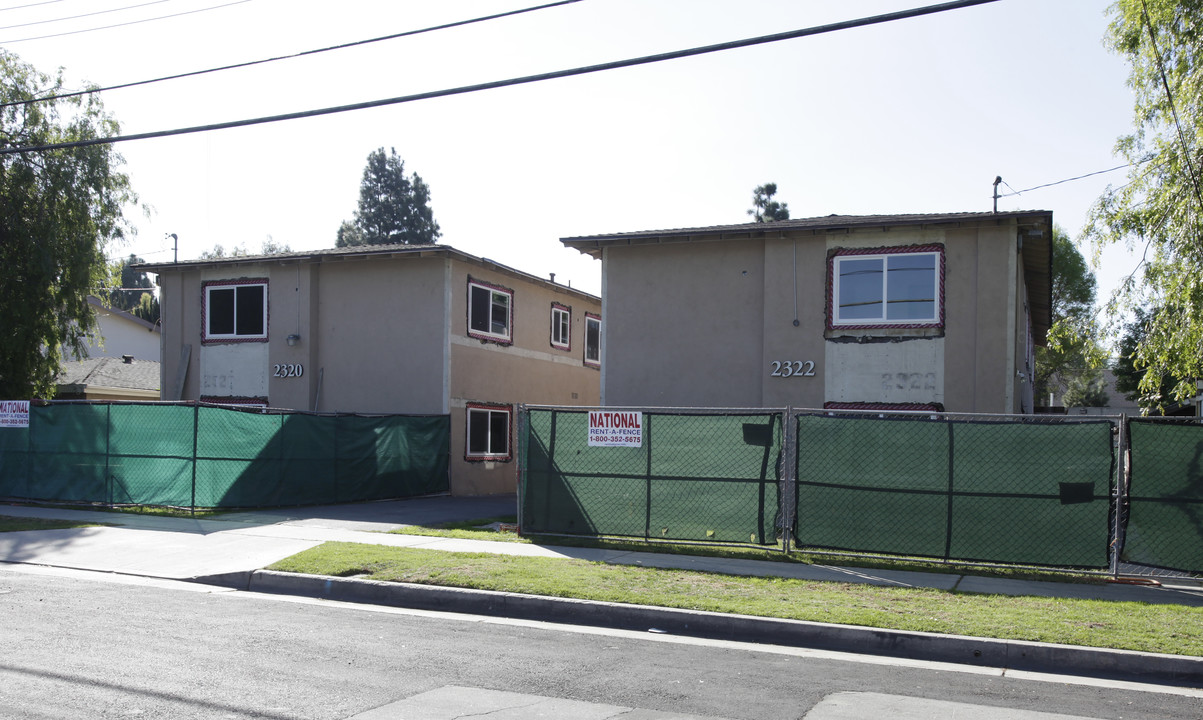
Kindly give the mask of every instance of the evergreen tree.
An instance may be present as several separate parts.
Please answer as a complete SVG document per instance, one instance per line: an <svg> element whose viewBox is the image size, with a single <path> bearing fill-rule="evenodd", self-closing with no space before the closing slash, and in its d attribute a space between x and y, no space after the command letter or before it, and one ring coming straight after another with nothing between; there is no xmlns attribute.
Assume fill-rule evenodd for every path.
<svg viewBox="0 0 1203 720"><path fill-rule="evenodd" d="M409 177L405 175L404 163L393 148L387 155L382 147L368 156L361 183L358 209L352 222L344 222L338 230L336 247L388 244L434 244L442 233L430 207L430 189L416 172Z"/></svg>
<svg viewBox="0 0 1203 720"><path fill-rule="evenodd" d="M754 188L753 208L748 210L747 214L754 217L756 222L770 222L790 219L788 204L772 200L777 191L776 183L768 183Z"/></svg>

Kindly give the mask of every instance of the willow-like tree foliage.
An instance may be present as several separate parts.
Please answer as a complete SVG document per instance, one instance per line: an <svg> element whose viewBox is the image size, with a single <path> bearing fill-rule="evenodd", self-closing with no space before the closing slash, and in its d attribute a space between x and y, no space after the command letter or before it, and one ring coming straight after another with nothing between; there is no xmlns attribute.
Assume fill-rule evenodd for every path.
<svg viewBox="0 0 1203 720"><path fill-rule="evenodd" d="M1134 306L1151 305L1158 308L1133 359L1138 368L1146 368L1142 388L1148 393L1156 393L1164 378L1175 378L1173 395L1181 399L1196 393L1192 378L1203 377L1203 90L1203 0L1117 0L1107 38L1108 45L1130 63L1129 83L1135 95L1134 131L1117 142L1117 152L1132 164L1126 184L1109 189L1096 203L1085 233L1094 241L1097 252L1109 244L1124 243L1144 259L1118 291L1110 306L1116 318Z"/></svg>
<svg viewBox="0 0 1203 720"><path fill-rule="evenodd" d="M1035 391L1038 406L1047 401L1049 394L1063 395L1070 386L1084 387L1083 383L1098 376L1106 355L1099 341L1101 333L1095 318L1096 279L1087 262L1062 228L1054 226L1051 274L1051 307L1052 325L1048 333L1047 346L1035 348Z"/></svg>
<svg viewBox="0 0 1203 720"><path fill-rule="evenodd" d="M95 316L86 298L104 287L109 272L104 253L107 244L121 240L129 228L122 213L126 205L137 203L126 175L119 171L123 161L110 144L87 147L0 155L0 400L52 396L64 352L82 355L96 328ZM0 147L32 146L114 136L119 127L95 96L88 96L0 107ZM0 103L27 102L62 91L62 78L43 75L11 53L0 51Z"/></svg>

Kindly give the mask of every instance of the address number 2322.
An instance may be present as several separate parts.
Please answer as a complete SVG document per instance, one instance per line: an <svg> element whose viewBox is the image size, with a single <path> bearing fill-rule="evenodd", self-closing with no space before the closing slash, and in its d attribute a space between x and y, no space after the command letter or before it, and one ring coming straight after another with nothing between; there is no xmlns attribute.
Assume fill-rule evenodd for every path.
<svg viewBox="0 0 1203 720"><path fill-rule="evenodd" d="M815 362L810 360L804 361L795 360L793 361L771 361L772 370L770 374L771 377L815 377Z"/></svg>

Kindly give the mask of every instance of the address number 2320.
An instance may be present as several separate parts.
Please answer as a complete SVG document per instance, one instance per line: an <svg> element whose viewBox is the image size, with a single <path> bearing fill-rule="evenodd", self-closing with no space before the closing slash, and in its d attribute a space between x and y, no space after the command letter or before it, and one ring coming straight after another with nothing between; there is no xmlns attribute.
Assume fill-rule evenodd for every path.
<svg viewBox="0 0 1203 720"><path fill-rule="evenodd" d="M771 377L811 377L815 376L815 362L809 360L805 361L795 360L793 361L771 361L772 368Z"/></svg>

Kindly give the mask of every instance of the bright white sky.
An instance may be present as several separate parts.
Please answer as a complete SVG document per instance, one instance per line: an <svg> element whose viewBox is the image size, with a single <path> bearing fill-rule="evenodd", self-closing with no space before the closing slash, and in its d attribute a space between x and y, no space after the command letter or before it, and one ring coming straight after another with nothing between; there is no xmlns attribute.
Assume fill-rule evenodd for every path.
<svg viewBox="0 0 1203 720"><path fill-rule="evenodd" d="M775 181L793 216L989 211L995 175L1008 193L1115 167L1114 141L1131 128L1132 102L1125 64L1102 46L1108 0L1001 0L996 3L886 24L598 74L336 115L118 145L135 189L152 211L147 219L132 211L139 235L110 256L138 255L153 263L171 260L170 232L178 235L181 260L219 244L257 252L268 236L297 250L333 247L340 222L353 216L366 155L378 147L392 148L431 186L433 210L447 245L592 292L600 292L600 263L560 245L560 237L745 222L754 186ZM584 0L578 3L467 27L104 94L104 102L128 134L155 131L395 97L792 30L925 5L925 0ZM536 5L540 0L341 0L251 0L175 18L43 39L28 38L213 7L233 0L165 0L132 10L21 27L17 25L138 4L148 0L66 0L7 10L36 0L7 0L0 9L0 45L46 73L61 66L72 87L84 80L108 85L293 53ZM1055 221L1077 238L1091 204L1108 184L1125 182L1123 170L1001 199L999 209L1052 209ZM1099 267L1100 298L1136 265L1125 252L1108 252Z"/></svg>

